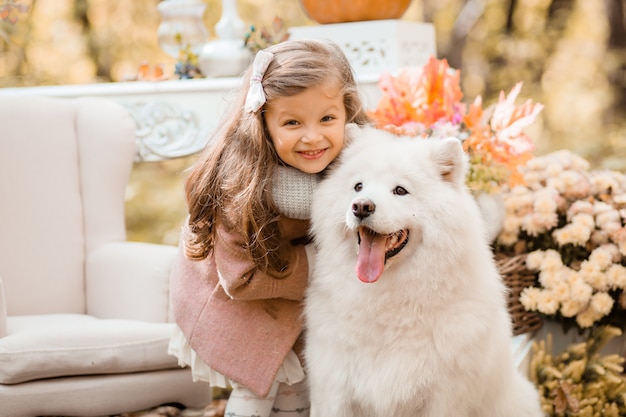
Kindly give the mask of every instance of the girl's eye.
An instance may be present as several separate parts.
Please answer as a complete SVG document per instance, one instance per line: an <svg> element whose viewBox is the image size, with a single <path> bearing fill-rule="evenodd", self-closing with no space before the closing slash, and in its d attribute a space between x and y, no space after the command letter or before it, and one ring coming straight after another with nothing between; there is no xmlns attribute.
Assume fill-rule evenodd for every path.
<svg viewBox="0 0 626 417"><path fill-rule="evenodd" d="M400 186L396 186L393 191L393 194L402 196L408 194L408 192L404 187Z"/></svg>
<svg viewBox="0 0 626 417"><path fill-rule="evenodd" d="M299 123L295 120L289 120L285 122L284 125L289 125L291 126L296 125Z"/></svg>
<svg viewBox="0 0 626 417"><path fill-rule="evenodd" d="M363 187L362 183L358 182L360 183L358 183L354 186L354 190L358 192L362 191Z"/></svg>
<svg viewBox="0 0 626 417"><path fill-rule="evenodd" d="M329 115L330 116L325 116L320 120L323 122L331 121L334 120L334 117Z"/></svg>

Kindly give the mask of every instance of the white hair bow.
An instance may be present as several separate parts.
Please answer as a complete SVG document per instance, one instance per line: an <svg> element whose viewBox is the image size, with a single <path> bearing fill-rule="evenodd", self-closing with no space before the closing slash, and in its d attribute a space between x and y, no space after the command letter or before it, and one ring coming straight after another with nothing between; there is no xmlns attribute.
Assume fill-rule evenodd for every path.
<svg viewBox="0 0 626 417"><path fill-rule="evenodd" d="M246 112L256 112L267 101L263 90L262 81L265 72L267 68L272 60L274 55L269 52L261 51L257 51L253 64L252 74L250 81L249 89L247 94L244 108Z"/></svg>

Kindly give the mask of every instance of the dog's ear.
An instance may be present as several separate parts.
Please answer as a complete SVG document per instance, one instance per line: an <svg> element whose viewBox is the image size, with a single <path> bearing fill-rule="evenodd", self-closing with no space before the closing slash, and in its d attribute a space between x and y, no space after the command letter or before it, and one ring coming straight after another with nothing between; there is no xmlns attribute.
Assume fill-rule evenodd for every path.
<svg viewBox="0 0 626 417"><path fill-rule="evenodd" d="M468 158L462 147L460 140L453 137L442 139L435 139L436 145L433 154L434 160L438 166L441 177L444 181L451 182L459 185L463 185L469 164Z"/></svg>

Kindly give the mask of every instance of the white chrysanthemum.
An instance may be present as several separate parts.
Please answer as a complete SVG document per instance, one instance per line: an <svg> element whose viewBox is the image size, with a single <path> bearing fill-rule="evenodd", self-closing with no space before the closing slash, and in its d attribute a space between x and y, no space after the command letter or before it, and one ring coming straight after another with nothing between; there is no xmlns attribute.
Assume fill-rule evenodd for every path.
<svg viewBox="0 0 626 417"><path fill-rule="evenodd" d="M508 194L511 195L515 196L520 195L529 194L531 193L529 189L525 186L521 185L517 185L513 187Z"/></svg>
<svg viewBox="0 0 626 417"><path fill-rule="evenodd" d="M596 320L597 313L589 307L584 310L580 312L576 315L576 321L579 327L585 329L583 328L588 328L593 326L593 325Z"/></svg>
<svg viewBox="0 0 626 417"><path fill-rule="evenodd" d="M589 162L585 159L578 155L571 152L570 151L569 167L570 169L578 171L588 171L590 166Z"/></svg>
<svg viewBox="0 0 626 417"><path fill-rule="evenodd" d="M548 177L556 177L562 173L563 172L563 168L560 164L552 162L553 163L549 163L544 171Z"/></svg>
<svg viewBox="0 0 626 417"><path fill-rule="evenodd" d="M560 312L563 317L567 317L569 318L573 317L579 313L583 309L583 305L570 299L566 299L561 302Z"/></svg>
<svg viewBox="0 0 626 417"><path fill-rule="evenodd" d="M557 251L553 249L548 249L550 250L546 250L540 264L540 271L549 271L553 270L554 271L559 270L563 268L563 264L561 254Z"/></svg>
<svg viewBox="0 0 626 417"><path fill-rule="evenodd" d="M610 313L612 309L614 304L614 300L608 293L602 292L596 292L592 297L590 303L590 307L599 315L604 316Z"/></svg>
<svg viewBox="0 0 626 417"><path fill-rule="evenodd" d="M607 210L597 214L595 222L601 228L603 228L603 225L610 223L616 223L621 224L621 217L618 211L614 209L610 209L612 210Z"/></svg>
<svg viewBox="0 0 626 417"><path fill-rule="evenodd" d="M614 260L615 253L617 249L614 245L605 245L597 247L593 250L589 256L588 261L595 266L598 270L604 270L612 264Z"/></svg>
<svg viewBox="0 0 626 417"><path fill-rule="evenodd" d="M615 177L608 171L595 171L590 179L595 194L602 194L607 193L610 191L618 189L619 185Z"/></svg>
<svg viewBox="0 0 626 417"><path fill-rule="evenodd" d="M545 172L539 171L528 171L523 174L523 176L528 188L535 189L542 188L542 184L546 177Z"/></svg>
<svg viewBox="0 0 626 417"><path fill-rule="evenodd" d="M552 236L560 246L563 246L570 243L575 245L584 246L587 241L589 240L592 230L587 227L587 226L580 223L572 223L560 229L554 230Z"/></svg>
<svg viewBox="0 0 626 417"><path fill-rule="evenodd" d="M545 256L545 255L544 251L538 250L537 250L527 254L526 259L526 265L529 270L531 270L536 271L540 269L541 265L542 262Z"/></svg>
<svg viewBox="0 0 626 417"><path fill-rule="evenodd" d="M579 213L585 213L591 215L593 214L593 205L589 201L583 200L576 200L568 207L567 212L567 217L569 221L575 215Z"/></svg>
<svg viewBox="0 0 626 417"><path fill-rule="evenodd" d="M521 218L521 224L520 228L525 231L528 235L533 236L537 236L547 231L547 228L544 222L545 219L541 216L537 215L534 213L529 213Z"/></svg>
<svg viewBox="0 0 626 417"><path fill-rule="evenodd" d="M617 232L622 228L621 221L616 221L614 222L606 222L600 225L600 229L605 231L610 234Z"/></svg>
<svg viewBox="0 0 626 417"><path fill-rule="evenodd" d="M547 315L554 315L558 311L560 306L559 302L551 290L545 290L540 291L539 298L537 304L537 311Z"/></svg>
<svg viewBox="0 0 626 417"><path fill-rule="evenodd" d="M593 214L597 216L598 215L605 212L613 210L612 206L604 202L600 201L595 201L593 205Z"/></svg>
<svg viewBox="0 0 626 417"><path fill-rule="evenodd" d="M552 292L555 298L558 302L562 303L570 299L570 287L566 282L561 279L556 281L552 287Z"/></svg>
<svg viewBox="0 0 626 417"><path fill-rule="evenodd" d="M517 236L520 230L522 223L522 217L517 216L513 215L507 215L504 220L502 224L502 232L505 233L515 234Z"/></svg>
<svg viewBox="0 0 626 417"><path fill-rule="evenodd" d="M549 213L535 213L533 216L533 220L536 224L540 226L546 231L555 227L558 223L558 216L556 212L551 212Z"/></svg>
<svg viewBox="0 0 626 417"><path fill-rule="evenodd" d="M561 180L567 189L569 190L575 187L581 183L584 179L581 174L575 171L566 170L561 172L560 177Z"/></svg>
<svg viewBox="0 0 626 417"><path fill-rule="evenodd" d="M570 283L570 287L571 299L582 304L587 304L591 297L593 291L590 285L583 281L582 277L577 277L579 278Z"/></svg>
<svg viewBox="0 0 626 417"><path fill-rule="evenodd" d="M615 289L621 288L622 289L626 289L626 267L620 264L612 264L606 272L607 280L607 284L610 288Z"/></svg>
<svg viewBox="0 0 626 417"><path fill-rule="evenodd" d="M532 193L526 189L528 191L525 193L511 194L504 199L505 211L509 213L524 213L531 210L534 202L534 198Z"/></svg>
<svg viewBox="0 0 626 417"><path fill-rule="evenodd" d="M539 298L541 291L539 288L533 287L528 287L523 289L520 295L519 300L526 310L531 311L536 311L537 309Z"/></svg>
<svg viewBox="0 0 626 417"><path fill-rule="evenodd" d="M498 243L499 243L505 246L511 246L515 244L515 243L519 241L519 236L517 232L513 233L511 232L503 231L498 235L497 239Z"/></svg>
<svg viewBox="0 0 626 417"><path fill-rule="evenodd" d="M613 195L613 202L619 205L626 205L626 193L620 193L622 194Z"/></svg>
<svg viewBox="0 0 626 417"><path fill-rule="evenodd" d="M548 165L548 160L547 162L546 158L536 157L538 158L533 158L526 162L525 166L524 164L524 169L529 172L534 171L545 171Z"/></svg>
<svg viewBox="0 0 626 417"><path fill-rule="evenodd" d="M554 213L557 209L557 205L554 194L550 191L546 190L543 190L535 193L535 200L533 206L534 211L540 213Z"/></svg>
<svg viewBox="0 0 626 417"><path fill-rule="evenodd" d="M602 271L598 270L594 270L592 271L585 271L587 272L580 271L579 274L585 282L591 286L593 290L600 291L604 291L608 290L608 281L606 273Z"/></svg>
<svg viewBox="0 0 626 417"><path fill-rule="evenodd" d="M581 213L583 212L575 214L570 218L571 224L575 224L583 226L591 230L595 229L596 222L595 221L593 215L591 215L587 213Z"/></svg>
<svg viewBox="0 0 626 417"><path fill-rule="evenodd" d="M542 287L547 289L551 289L558 285L562 280L562 275L555 269L549 269L547 270L543 270L538 274L538 280Z"/></svg>
<svg viewBox="0 0 626 417"><path fill-rule="evenodd" d="M566 188L564 183L563 182L560 178L561 177L556 177L552 178L548 178L546 182L546 186L553 188L559 192L559 193L563 193L564 192Z"/></svg>

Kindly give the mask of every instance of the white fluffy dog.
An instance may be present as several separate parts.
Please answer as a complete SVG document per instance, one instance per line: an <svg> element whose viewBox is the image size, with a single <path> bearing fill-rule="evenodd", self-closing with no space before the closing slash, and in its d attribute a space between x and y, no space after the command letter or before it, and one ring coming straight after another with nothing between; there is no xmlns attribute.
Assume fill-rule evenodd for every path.
<svg viewBox="0 0 626 417"><path fill-rule="evenodd" d="M316 191L312 210L312 229L317 249L313 273L305 302L307 334L305 353L311 392L311 417L536 417L542 415L536 390L514 367L511 350L511 323L505 301L505 288L492 258L477 204L464 185L467 166L466 155L457 139L421 139L396 137L384 131L348 125L346 133L354 142L344 150L340 160Z"/></svg>

